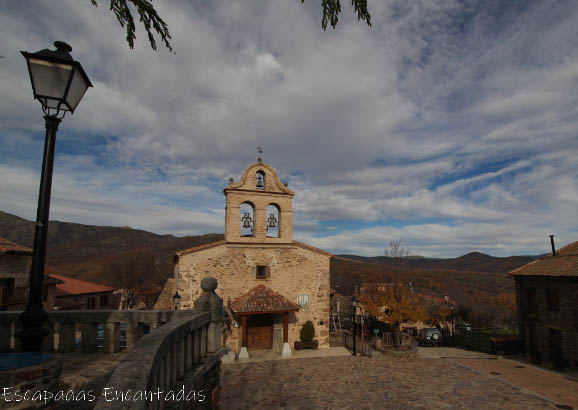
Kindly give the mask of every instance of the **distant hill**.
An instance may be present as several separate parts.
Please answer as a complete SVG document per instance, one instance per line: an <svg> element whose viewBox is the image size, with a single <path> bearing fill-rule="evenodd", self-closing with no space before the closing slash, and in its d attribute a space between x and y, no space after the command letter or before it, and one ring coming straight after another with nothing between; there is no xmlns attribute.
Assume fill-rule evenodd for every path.
<svg viewBox="0 0 578 410"><path fill-rule="evenodd" d="M411 283L415 292L440 297L447 293L459 304L474 310L491 305L497 310L495 297L504 293L513 299L513 281L506 273L536 259L531 256L494 257L477 252L472 252L457 258L426 258L417 256L404 258L374 257L365 257L354 255L339 255L331 258L331 287L344 294L351 294L356 286L366 283L397 282L407 284ZM170 235L160 235L128 227L95 226L64 222L52 221L49 224L47 257L48 271L68 276L119 287L119 280L111 271L111 266L120 261L143 260L148 255L157 255L160 259L159 287L172 273L172 259L176 251L223 239L223 234L209 234L198 236L177 237ZM34 230L34 222L0 211L0 236L32 248Z"/></svg>
<svg viewBox="0 0 578 410"><path fill-rule="evenodd" d="M478 252L472 252L456 258L428 258L417 256L413 256L401 258L394 258L382 256L374 257L365 257L354 255L339 255L340 257L353 260L382 265L390 267L429 269L447 269L461 271L496 273L507 273L512 270L531 262L535 260L538 256L523 256L495 257Z"/></svg>
<svg viewBox="0 0 578 410"><path fill-rule="evenodd" d="M162 258L162 267L164 275L168 276L172 270L171 261L175 251L223 239L223 234L209 234L198 236L177 237L170 235L160 235L127 227L117 227L97 226L55 221L50 221L48 231L47 262L52 272L68 276L116 286L115 280L106 271L107 264L128 254L138 252L160 254ZM0 236L25 246L32 247L35 227L34 222L0 211Z"/></svg>

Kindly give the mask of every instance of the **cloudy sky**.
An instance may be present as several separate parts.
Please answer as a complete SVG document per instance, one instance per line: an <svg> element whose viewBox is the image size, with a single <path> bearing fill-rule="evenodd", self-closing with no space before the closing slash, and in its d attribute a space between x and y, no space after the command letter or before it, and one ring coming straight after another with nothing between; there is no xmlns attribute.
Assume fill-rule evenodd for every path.
<svg viewBox="0 0 578 410"><path fill-rule="evenodd" d="M346 0L338 28L322 31L320 0L275 0L153 1L170 28L175 55L161 46L153 52L140 25L134 50L129 49L121 28L103 0L97 9L87 0L24 0L5 4L0 15L0 193L0 210L34 220L44 137L41 105L33 100L25 61L19 50L32 52L51 47L54 40L68 41L93 83L74 115L65 117L58 134L51 219L89 224L125 226L181 236L217 232L224 230L224 198L222 190L231 175L236 181L247 166L256 160L258 143L266 149L262 159L274 167L294 191L294 238L336 253L380 255L391 238L402 238L413 254L450 258L475 250L497 256L546 253L552 233L560 246L578 239L578 1L441 0L369 1L373 27L358 21Z"/></svg>

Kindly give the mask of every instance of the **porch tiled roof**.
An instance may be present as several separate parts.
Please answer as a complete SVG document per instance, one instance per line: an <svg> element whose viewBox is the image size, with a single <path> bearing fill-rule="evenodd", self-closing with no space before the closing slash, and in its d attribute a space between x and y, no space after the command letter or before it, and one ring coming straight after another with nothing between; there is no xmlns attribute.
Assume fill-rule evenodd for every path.
<svg viewBox="0 0 578 410"><path fill-rule="evenodd" d="M547 276L570 277L574 277L578 276L578 241L557 250L555 257L551 254L514 270L510 272L510 275L519 276Z"/></svg>
<svg viewBox="0 0 578 410"><path fill-rule="evenodd" d="M8 240L7 238L0 237L0 253L4 253L23 254L32 255L32 249L18 244Z"/></svg>
<svg viewBox="0 0 578 410"><path fill-rule="evenodd" d="M300 309L299 305L293 302L276 292L261 284L246 293L231 303L229 307L235 313L256 313L279 312L297 311Z"/></svg>

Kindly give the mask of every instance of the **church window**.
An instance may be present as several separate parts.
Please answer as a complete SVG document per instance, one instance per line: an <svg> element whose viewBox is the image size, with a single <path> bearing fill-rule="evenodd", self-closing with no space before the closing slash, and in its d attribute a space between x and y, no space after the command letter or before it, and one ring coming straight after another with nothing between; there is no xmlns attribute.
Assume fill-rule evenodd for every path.
<svg viewBox="0 0 578 410"><path fill-rule="evenodd" d="M275 204L271 204L267 206L267 213L266 211L267 219L267 232L266 237L279 237L280 229L279 231L280 221L279 214L280 216L279 207Z"/></svg>
<svg viewBox="0 0 578 410"><path fill-rule="evenodd" d="M305 311L309 311L309 305L310 307L309 300L309 295L307 294L302 294L298 295L298 304L301 308L301 309Z"/></svg>
<svg viewBox="0 0 578 410"><path fill-rule="evenodd" d="M256 270L256 279L267 279L270 275L270 269L268 266L262 265L257 265Z"/></svg>
<svg viewBox="0 0 578 410"><path fill-rule="evenodd" d="M254 236L254 205L250 202L245 202L240 205L240 236L244 237L245 236Z"/></svg>
<svg viewBox="0 0 578 410"><path fill-rule="evenodd" d="M256 189L265 189L265 173L262 171L257 171L256 176Z"/></svg>

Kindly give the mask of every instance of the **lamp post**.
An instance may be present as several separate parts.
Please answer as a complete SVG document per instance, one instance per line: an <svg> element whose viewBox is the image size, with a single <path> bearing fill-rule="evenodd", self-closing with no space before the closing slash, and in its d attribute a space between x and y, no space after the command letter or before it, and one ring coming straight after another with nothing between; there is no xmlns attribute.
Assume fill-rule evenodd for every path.
<svg viewBox="0 0 578 410"><path fill-rule="evenodd" d="M71 48L68 44L58 41L54 43L56 51L45 49L35 53L21 52L26 59L34 96L42 105L45 122L46 132L41 179L39 193L32 263L30 272L28 302L25 311L21 314L22 330L15 335L21 339L23 352L37 352L41 350L43 339L48 333L42 326L47 315L43 307L43 282L52 180L56 132L61 121L67 111L73 113L88 88L92 85L81 65L72 59L70 54Z"/></svg>
<svg viewBox="0 0 578 410"><path fill-rule="evenodd" d="M352 307L352 311L353 331L353 350L352 354L353 356L357 356L357 346L356 342L357 328L357 322L356 318L357 314L357 301L354 294L353 294L351 303Z"/></svg>
<svg viewBox="0 0 578 410"><path fill-rule="evenodd" d="M175 306L175 310L178 310L178 308L181 302L182 297L178 294L178 290L173 297L173 301Z"/></svg>

